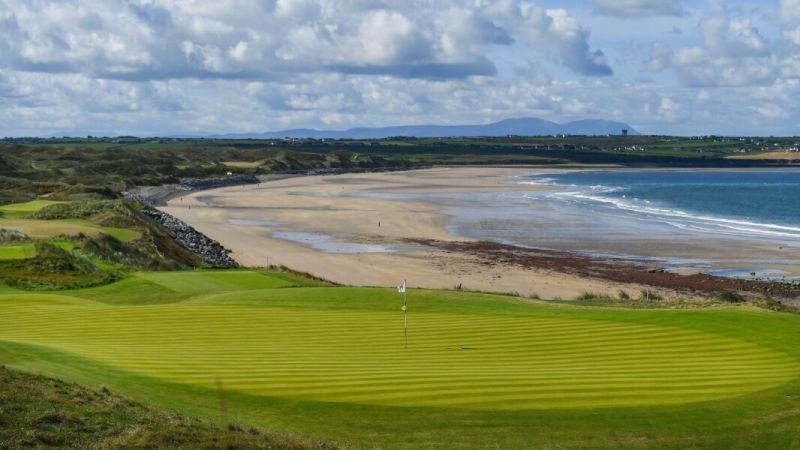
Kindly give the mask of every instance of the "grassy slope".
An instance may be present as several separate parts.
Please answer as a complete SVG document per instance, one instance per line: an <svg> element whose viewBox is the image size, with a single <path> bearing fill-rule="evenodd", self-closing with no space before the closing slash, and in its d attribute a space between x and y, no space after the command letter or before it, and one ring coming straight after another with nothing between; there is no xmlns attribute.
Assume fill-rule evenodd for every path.
<svg viewBox="0 0 800 450"><path fill-rule="evenodd" d="M45 200L38 200L33 202L12 204L0 207L5 215L0 218L0 229L4 230L5 246L0 245L0 262L34 257L40 253L13 240L14 235L4 229L19 230L32 239L34 245L50 244L58 246L76 256L91 261L97 268L108 271L132 269L145 270L182 270L202 265L200 257L175 241L170 232L159 225L142 212L142 205L132 201L115 200L71 201L56 202ZM41 272L42 278L59 273ZM58 285L51 285L49 289L58 289ZM5 274L0 267L0 279ZM46 283L40 283L43 289Z"/></svg>
<svg viewBox="0 0 800 450"><path fill-rule="evenodd" d="M275 448L298 449L316 448L293 438L277 435L265 435L255 429L246 430L235 426L225 430L211 423L154 410L104 389L94 391L77 385L33 375L19 373L0 367L0 429L0 448L53 447L87 448L91 449L152 448L220 449L225 448L254 449L271 449Z"/></svg>
<svg viewBox="0 0 800 450"><path fill-rule="evenodd" d="M107 287L70 292L73 297L5 295L0 320L0 361L28 370L41 371L93 385L105 384L153 404L212 419L217 415L215 387L218 378L230 389L230 416L241 422L349 443L378 443L388 446L493 446L691 448L743 448L757 441L762 448L790 448L800 445L799 316L737 308L689 311L641 311L576 307L526 302L507 297L449 292L411 291L411 338L409 351L402 351L397 294L389 290L334 288L281 288L301 281L282 274L264 278L253 272L208 272L144 274Z"/></svg>
<svg viewBox="0 0 800 450"><path fill-rule="evenodd" d="M53 220L40 220L28 219L27 217L49 206L68 203L64 202L45 200L40 199L28 202L9 204L0 206L0 228L13 228L20 229L32 238L41 239L52 238L61 235L72 235L80 233L95 236L102 232L113 236L121 241L126 242L138 239L140 235L137 231L129 229L116 227L106 227L95 224L87 220L77 219Z"/></svg>

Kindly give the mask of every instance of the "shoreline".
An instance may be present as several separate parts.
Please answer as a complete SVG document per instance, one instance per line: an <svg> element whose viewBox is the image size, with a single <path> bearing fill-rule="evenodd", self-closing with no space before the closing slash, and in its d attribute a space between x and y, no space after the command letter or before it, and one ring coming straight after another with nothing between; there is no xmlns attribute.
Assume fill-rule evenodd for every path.
<svg viewBox="0 0 800 450"><path fill-rule="evenodd" d="M627 282L686 295L713 296L725 292L739 292L759 296L777 296L783 299L792 299L800 296L800 285L775 282L716 276L700 273L682 274L642 265L633 264L624 259L598 259L570 252L530 248L485 241L469 242L449 242L429 240L415 240L414 242L451 251L475 255L483 259L485 264L498 264L515 265L529 269L547 269L562 273L573 274L583 278L597 278L611 282Z"/></svg>
<svg viewBox="0 0 800 450"><path fill-rule="evenodd" d="M465 237L452 235L446 228L448 218L437 204L430 202L408 202L341 196L355 189L374 189L380 187L402 192L436 188L445 192L507 191L510 187L527 191L527 187L496 184L498 174L527 173L528 169L512 168L438 168L402 172L301 177L266 183L260 187L251 185L223 188L193 193L171 201L162 210L188 223L232 250L232 256L243 266L283 265L292 269L313 274L340 284L362 286L392 286L407 278L411 287L452 289L459 284L466 289L542 296L549 298L575 298L587 291L615 294L620 290L638 294L641 286L584 279L571 275L501 266L485 269L478 257L420 246L387 253L336 253L324 252L298 242L274 237L276 231L317 233L332 236L348 235L346 242L361 244L399 245L407 238L427 238L448 241L460 241ZM279 226L235 225L229 220L249 220L256 224L268 221ZM457 172L454 180L430 180L453 171Z"/></svg>
<svg viewBox="0 0 800 450"><path fill-rule="evenodd" d="M507 183L513 177L566 167L514 166L510 167L441 167L412 171L295 177L266 183L214 189L189 193L181 199L174 199L161 209L185 221L233 251L232 256L243 266L283 265L292 269L313 274L340 284L366 286L393 286L406 277L412 287L449 288L460 286L466 289L533 295L549 298L573 299L587 292L613 296L623 291L634 297L649 286L668 296L692 297L711 293L711 288L690 289L692 283L674 280L693 280L709 286L755 293L762 292L759 285L730 278L676 274L641 275L654 267L640 264L614 262L614 273L628 273L635 276L609 276L608 260L557 249L552 250L585 269L575 271L564 266L557 270L530 259L524 264L492 251L503 260L491 265L486 264L487 252L475 250L505 245L467 237L456 232L450 224L452 218L440 202L427 198L432 192L448 199L481 193L544 190L553 188ZM608 166L573 166L572 170L610 170ZM543 251L516 246L516 252ZM723 283L709 283L710 279L731 280Z"/></svg>
<svg viewBox="0 0 800 450"><path fill-rule="evenodd" d="M774 280L792 283L800 282L800 253L798 228L783 224L703 213L695 213L681 208L643 199L639 204L604 194L622 189L611 181L596 181L592 184L573 184L558 177L567 173L576 174L583 171L536 171L520 184L551 189L552 193L538 189L522 196L508 195L495 206L472 200L466 211L457 212L451 228L474 239L515 245L525 248L544 248L575 253L595 259L620 259L643 264L661 264L664 268L677 273L708 273L731 274L722 276L758 278L774 275ZM488 219L490 226L483 226ZM663 173L661 169L651 169ZM605 169L600 172L613 172Z"/></svg>

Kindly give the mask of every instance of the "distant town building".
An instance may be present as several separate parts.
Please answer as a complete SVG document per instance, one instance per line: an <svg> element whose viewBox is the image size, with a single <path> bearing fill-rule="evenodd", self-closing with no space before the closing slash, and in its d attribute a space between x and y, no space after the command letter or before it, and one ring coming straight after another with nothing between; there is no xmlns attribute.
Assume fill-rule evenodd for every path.
<svg viewBox="0 0 800 450"><path fill-rule="evenodd" d="M628 129L623 129L621 130L622 136L628 136Z"/></svg>

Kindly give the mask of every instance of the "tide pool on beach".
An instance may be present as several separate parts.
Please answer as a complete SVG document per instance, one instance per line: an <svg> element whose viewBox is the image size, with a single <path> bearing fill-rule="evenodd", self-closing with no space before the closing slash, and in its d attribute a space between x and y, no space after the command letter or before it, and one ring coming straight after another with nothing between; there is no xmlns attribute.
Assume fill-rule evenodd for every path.
<svg viewBox="0 0 800 450"><path fill-rule="evenodd" d="M384 245L359 243L343 242L335 237L325 234L320 233L294 232L273 232L274 237L303 244L324 252L333 253L355 254L364 253L390 253L395 251L395 247Z"/></svg>

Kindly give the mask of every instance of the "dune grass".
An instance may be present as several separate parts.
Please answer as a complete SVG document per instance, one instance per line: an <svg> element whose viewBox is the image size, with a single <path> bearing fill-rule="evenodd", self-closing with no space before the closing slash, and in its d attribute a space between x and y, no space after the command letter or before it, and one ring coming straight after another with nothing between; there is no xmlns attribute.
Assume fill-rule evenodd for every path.
<svg viewBox="0 0 800 450"><path fill-rule="evenodd" d="M42 220L27 217L49 206L58 205L77 204L73 202L56 201L40 199L28 202L9 204L0 206L0 228L20 229L29 236L36 239L47 239L62 235L74 235L81 233L94 236L101 232L113 236L122 241L131 241L140 237L140 232L131 229L114 227L104 227L82 219Z"/></svg>
<svg viewBox="0 0 800 450"><path fill-rule="evenodd" d="M257 430L235 426L223 428L216 424L154 410L104 389L91 390L81 386L43 377L16 372L0 367L0 406L0 448L81 448L104 449L139 448L224 449L228 448L247 449L308 449L321 447L293 439L289 436L262 433Z"/></svg>
<svg viewBox="0 0 800 450"><path fill-rule="evenodd" d="M91 384L106 384L156 405L207 418L214 418L216 390L221 382L229 393L231 415L239 422L357 446L420 447L498 447L620 448L746 447L755 438L767 448L789 448L800 443L800 316L735 307L700 310L634 310L547 304L503 296L462 292L411 290L409 347L404 349L399 295L394 290L308 286L279 272L234 271L199 271L171 273L142 273L108 286L46 295L9 293L0 296L0 363Z"/></svg>

